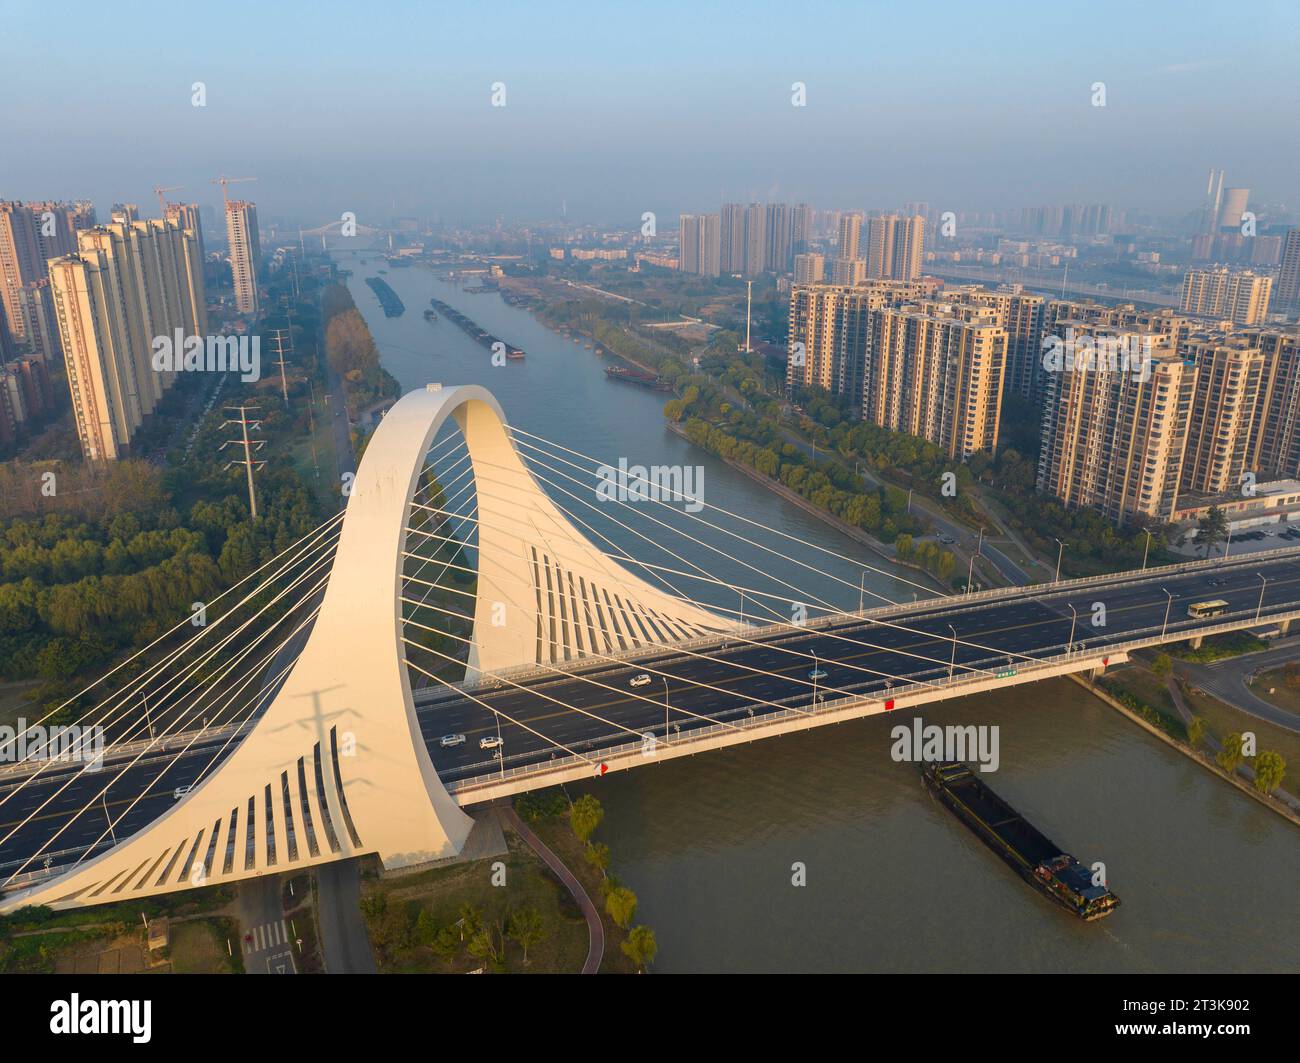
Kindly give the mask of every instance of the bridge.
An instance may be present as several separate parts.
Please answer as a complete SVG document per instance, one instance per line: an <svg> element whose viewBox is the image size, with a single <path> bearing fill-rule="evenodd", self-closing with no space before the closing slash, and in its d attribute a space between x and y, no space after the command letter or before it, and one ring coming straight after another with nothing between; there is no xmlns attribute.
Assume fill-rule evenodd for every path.
<svg viewBox="0 0 1300 1063"><path fill-rule="evenodd" d="M938 597L905 576L884 572L912 602L865 589L865 565L697 499L662 497L654 468L609 486L610 466L514 427L485 388L427 386L394 404L365 450L346 509L208 605L207 623L196 630L187 619L82 693L80 716L107 736L98 758L51 759L40 749L15 757L21 735L0 740L0 911L38 903L66 909L233 881L374 853L391 869L450 857L462 848L472 822L462 809L500 797L796 731L1118 664L1138 649L1246 628L1287 627L1300 613L1300 548L1037 585ZM883 603L847 611L811 588L829 583ZM1214 616L1192 617L1187 605L1212 599L1224 602ZM863 568L862 581L844 578L845 564ZM807 573L794 585L780 573Z"/></svg>

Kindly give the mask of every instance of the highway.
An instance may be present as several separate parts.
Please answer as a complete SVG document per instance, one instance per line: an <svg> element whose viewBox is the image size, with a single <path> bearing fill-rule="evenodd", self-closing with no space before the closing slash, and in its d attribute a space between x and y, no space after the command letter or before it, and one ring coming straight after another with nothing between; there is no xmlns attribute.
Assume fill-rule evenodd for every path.
<svg viewBox="0 0 1300 1063"><path fill-rule="evenodd" d="M1181 573L1132 573L1076 587L1041 584L986 599L953 597L923 601L877 620L848 615L823 628L788 628L753 639L732 637L719 645L691 651L671 648L625 660L498 680L496 686L418 690L416 700L421 730L440 777L448 784L500 770L501 763L478 743L501 733L505 767L536 764L573 751L586 755L651 734L670 741L694 728L849 694L879 694L894 686L980 670L994 674L1023 661L1063 652L1072 628L1071 605L1079 613L1073 643L1092 650L1159 633L1168 616L1167 641L1178 641L1200 628L1236 618L1253 619L1264 588L1260 627L1273 615L1300 609L1300 550L1277 556L1228 558ZM103 771L77 776L66 790L0 845L0 878L7 877L110 782L109 792L84 811L51 845L53 867L75 858L107 828L107 811L118 815L137 794L146 794L115 831L119 840L147 823L172 804L174 788L191 783L214 768L213 744L205 742L164 770L160 758L128 767L110 762ZM69 775L50 773L14 793L17 782L0 778L0 814L0 839L42 804ZM1213 599L1228 601L1227 616L1196 622L1187 616L1188 604ZM1096 602L1105 603L1105 626L1092 625ZM444 735L465 735L464 743L444 748L439 740ZM632 677L646 673L651 682L632 688Z"/></svg>

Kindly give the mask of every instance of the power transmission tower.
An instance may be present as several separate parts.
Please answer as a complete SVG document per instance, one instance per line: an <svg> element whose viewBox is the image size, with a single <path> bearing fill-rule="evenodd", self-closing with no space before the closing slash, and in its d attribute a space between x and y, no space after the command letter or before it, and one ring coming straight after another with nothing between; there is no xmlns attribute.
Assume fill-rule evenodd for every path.
<svg viewBox="0 0 1300 1063"><path fill-rule="evenodd" d="M261 421L255 419L250 421L247 414L251 410L260 410L259 406L241 405L237 407L226 407L227 418L222 427L238 424L241 428L242 439L224 441L219 449L223 450L229 445L243 446L244 458L231 460L224 467L228 469L236 465L243 465L246 469L251 518L256 519L258 515L254 482L254 471L267 463L263 460L253 460L252 455L254 449L260 451L266 444L266 440L250 438L249 431L260 431ZM228 415L235 411L239 413L238 421Z"/></svg>
<svg viewBox="0 0 1300 1063"><path fill-rule="evenodd" d="M275 352L278 356L275 362L279 367L279 371L282 388L282 394L286 407L288 404L287 385L285 372L284 347L284 334L288 332L289 338L290 350L292 350L292 330L278 329L273 330L276 347Z"/></svg>

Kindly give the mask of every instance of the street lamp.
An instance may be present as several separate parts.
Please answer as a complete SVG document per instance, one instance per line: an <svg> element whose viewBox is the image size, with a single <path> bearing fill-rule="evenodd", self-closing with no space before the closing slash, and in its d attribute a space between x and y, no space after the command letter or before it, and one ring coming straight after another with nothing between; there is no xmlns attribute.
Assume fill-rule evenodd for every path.
<svg viewBox="0 0 1300 1063"><path fill-rule="evenodd" d="M502 778L504 778L504 748L501 734L500 713L494 711L497 733L498 743L496 751L500 761L500 773Z"/></svg>
<svg viewBox="0 0 1300 1063"><path fill-rule="evenodd" d="M976 557L982 555L982 539L985 528L982 525L979 531L979 539L976 552L971 555L968 571L968 578L966 588L966 594L971 593L973 581L973 567Z"/></svg>
<svg viewBox="0 0 1300 1063"><path fill-rule="evenodd" d="M813 684L814 688L813 693L814 710L817 702L817 696L818 682L820 670L819 663L815 649L812 652L814 663L814 668L812 672Z"/></svg>
<svg viewBox="0 0 1300 1063"><path fill-rule="evenodd" d="M155 736L154 729L152 724L151 715L147 700L147 693L142 691L142 699L146 716L150 739L153 740Z"/></svg>
<svg viewBox="0 0 1300 1063"><path fill-rule="evenodd" d="M1166 633L1168 621L1174 595L1162 586L1161 590L1166 594L1168 598L1166 611L1162 627L1161 638L1164 639Z"/></svg>
<svg viewBox="0 0 1300 1063"><path fill-rule="evenodd" d="M1074 637L1077 621L1077 612L1072 603L1067 603L1072 613L1072 623L1066 651L1067 660L1072 653L1074 646Z"/></svg>
<svg viewBox="0 0 1300 1063"><path fill-rule="evenodd" d="M1144 549L1144 553L1142 565L1142 572L1146 569L1151 539L1151 534L1149 529L1145 529L1146 539L1146 543Z"/></svg>
<svg viewBox="0 0 1300 1063"><path fill-rule="evenodd" d="M1268 579L1261 574L1257 573L1258 578L1262 581L1260 594L1257 606L1257 610L1255 620L1259 622L1262 609L1262 604Z"/></svg>
<svg viewBox="0 0 1300 1063"><path fill-rule="evenodd" d="M950 661L949 677L950 679L954 676L956 647L957 647L955 626L948 624L949 628L952 633L952 651Z"/></svg>
<svg viewBox="0 0 1300 1063"><path fill-rule="evenodd" d="M1059 582L1061 565L1063 555L1063 551L1065 543L1058 539L1055 539L1059 545L1054 582Z"/></svg>
<svg viewBox="0 0 1300 1063"><path fill-rule="evenodd" d="M745 625L745 593L743 589L739 590L740 596L740 618L742 627Z"/></svg>
<svg viewBox="0 0 1300 1063"><path fill-rule="evenodd" d="M861 574L860 581L859 613L863 612L864 608L865 578L866 570L864 569Z"/></svg>
<svg viewBox="0 0 1300 1063"><path fill-rule="evenodd" d="M662 679L665 693L665 744L668 744L670 739L669 714L669 695L667 677L663 675Z"/></svg>
<svg viewBox="0 0 1300 1063"><path fill-rule="evenodd" d="M1226 559L1229 555L1233 530L1232 524L1229 524L1228 536L1225 545L1224 559Z"/></svg>

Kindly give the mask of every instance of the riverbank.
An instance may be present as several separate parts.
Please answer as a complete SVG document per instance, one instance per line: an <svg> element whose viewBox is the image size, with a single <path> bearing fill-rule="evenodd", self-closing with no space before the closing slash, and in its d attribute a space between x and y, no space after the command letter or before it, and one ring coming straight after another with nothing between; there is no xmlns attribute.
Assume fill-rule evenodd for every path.
<svg viewBox="0 0 1300 1063"><path fill-rule="evenodd" d="M731 467L778 496L814 516L839 532L866 547L886 561L896 566L912 569L934 585L937 594L947 593L940 582L929 572L914 563L897 558L896 553L866 532L844 521L814 504L778 481L766 476L740 462L720 455L715 456ZM669 421L665 423L671 432L690 442L682 425Z"/></svg>
<svg viewBox="0 0 1300 1063"><path fill-rule="evenodd" d="M1210 757L1141 716L1098 685L1078 675L1070 675L1070 679L1130 721L1218 778L1296 826L1300 826L1300 802L1288 792L1279 788L1280 796L1270 796L1261 793L1235 772L1230 775L1220 768ZM1175 707L1186 711L1185 706L1179 707L1175 698Z"/></svg>

